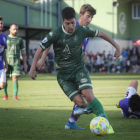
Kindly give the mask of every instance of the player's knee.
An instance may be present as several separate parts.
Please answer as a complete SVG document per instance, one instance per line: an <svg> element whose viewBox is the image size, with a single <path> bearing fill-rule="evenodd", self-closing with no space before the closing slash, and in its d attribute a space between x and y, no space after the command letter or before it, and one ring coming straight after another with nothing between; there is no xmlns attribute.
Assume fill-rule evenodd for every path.
<svg viewBox="0 0 140 140"><path fill-rule="evenodd" d="M86 89L82 90L82 93L85 98L87 102L92 102L94 99L95 98L93 93L92 89Z"/></svg>
<svg viewBox="0 0 140 140"><path fill-rule="evenodd" d="M0 87L2 90L5 86L5 83L2 82L0 85Z"/></svg>
<svg viewBox="0 0 140 140"><path fill-rule="evenodd" d="M138 83L138 81L136 80L131 81L133 82L133 84L137 85Z"/></svg>

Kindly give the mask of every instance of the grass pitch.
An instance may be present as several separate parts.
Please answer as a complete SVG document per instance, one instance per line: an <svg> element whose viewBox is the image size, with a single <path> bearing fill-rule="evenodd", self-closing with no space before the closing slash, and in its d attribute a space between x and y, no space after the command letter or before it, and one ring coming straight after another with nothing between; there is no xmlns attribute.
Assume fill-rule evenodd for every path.
<svg viewBox="0 0 140 140"><path fill-rule="evenodd" d="M0 140L96 140L127 140L136 140L140 138L140 119L125 119L122 115L120 109L116 108L116 104L120 99L124 98L125 93L128 86L132 79L136 79L140 83L140 74L115 74L117 75L109 74L96 74L90 75L92 81L94 94L102 103L109 120L113 128L114 128L115 134L109 135L100 136L96 136L90 132L89 128L89 124L93 116L92 114L88 115L82 115L77 122L78 126L85 128L84 130L65 130L64 127L70 116L72 110L73 104L66 96L62 91L59 86L56 79L56 75L38 74L37 80L33 80L27 75L21 76L19 79L19 92L18 97L21 101L12 101L13 92L12 89L12 82L10 79L8 82L8 94L9 96L7 101L3 101L3 92L1 89L0 94ZM140 93L140 86L138 89L138 93Z"/></svg>

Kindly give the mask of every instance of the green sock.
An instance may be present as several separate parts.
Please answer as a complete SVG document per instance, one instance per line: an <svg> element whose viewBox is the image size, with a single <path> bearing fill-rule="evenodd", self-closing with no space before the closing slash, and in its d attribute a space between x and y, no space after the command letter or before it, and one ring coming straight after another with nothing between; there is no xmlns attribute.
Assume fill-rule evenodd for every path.
<svg viewBox="0 0 140 140"><path fill-rule="evenodd" d="M95 98L91 103L87 103L87 107L90 107L88 106L92 107L93 113L97 115L98 116L105 117L108 121L108 119L106 115L102 105L99 100L95 97Z"/></svg>
<svg viewBox="0 0 140 140"><path fill-rule="evenodd" d="M7 95L7 90L8 84L6 81L6 84L3 90L5 95L6 93Z"/></svg>
<svg viewBox="0 0 140 140"><path fill-rule="evenodd" d="M13 81L13 94L14 92L13 97L17 96L18 92L18 81Z"/></svg>

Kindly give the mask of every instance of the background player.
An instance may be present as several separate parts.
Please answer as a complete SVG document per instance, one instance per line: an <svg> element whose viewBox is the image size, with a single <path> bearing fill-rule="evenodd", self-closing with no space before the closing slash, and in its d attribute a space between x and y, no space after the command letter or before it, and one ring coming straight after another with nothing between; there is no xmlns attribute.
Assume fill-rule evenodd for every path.
<svg viewBox="0 0 140 140"><path fill-rule="evenodd" d="M127 87L127 91L125 95L125 98L119 101L120 102L116 105L117 107L122 109L122 113L125 118L140 118L140 96L137 94L138 82L139 81L133 80L130 84L128 88Z"/></svg>
<svg viewBox="0 0 140 140"><path fill-rule="evenodd" d="M104 38L106 40L112 44L116 49L114 56L117 59L121 54L120 48L118 44L106 34L97 30L92 29L94 28L79 26L81 25L76 25L76 18L74 9L70 7L67 7L62 10L62 17L63 25L54 29L48 34L47 35L40 44L40 46L37 51L34 58L29 74L32 79L35 79L36 75L37 75L35 70L36 68L37 61L39 60L40 56L43 51L44 50L49 48L52 43L54 45L53 46L55 54L55 58L57 74L57 80L60 86L64 92L70 99L71 100L79 106L83 108L87 106L92 107L93 113L97 115L97 116L101 116L107 118L107 117L104 111L103 107L99 101L93 94L91 81L89 77L88 72L84 65L83 56L84 58L84 53L82 49L82 41L87 37L92 37L92 38L96 36ZM114 133L113 128L112 130L111 124L108 133ZM84 96L87 102L83 99L82 94Z"/></svg>
<svg viewBox="0 0 140 140"><path fill-rule="evenodd" d="M18 25L14 23L12 25L11 23L10 30L9 28L10 33L7 38L7 50L6 50L8 66L8 70L6 74L6 81L7 81L8 80L9 76L12 76L13 84L13 100L19 101L18 100L17 96L18 92L18 76L20 76L20 51L21 49L21 53L23 57L24 65L24 70L26 71L27 68L26 61L25 49L22 38L18 37L17 35L18 29ZM7 82L6 83L6 85L4 89L4 100L7 100L8 98L7 90L8 84Z"/></svg>
<svg viewBox="0 0 140 140"><path fill-rule="evenodd" d="M3 27L3 17L0 16L0 89L3 89L5 87L6 83L6 76L5 71L7 71L8 69L6 55L6 50L4 49L7 49L6 41L7 39L6 33L5 35L2 31ZM4 67L3 61L4 59L5 65ZM4 69L5 67L5 70Z"/></svg>

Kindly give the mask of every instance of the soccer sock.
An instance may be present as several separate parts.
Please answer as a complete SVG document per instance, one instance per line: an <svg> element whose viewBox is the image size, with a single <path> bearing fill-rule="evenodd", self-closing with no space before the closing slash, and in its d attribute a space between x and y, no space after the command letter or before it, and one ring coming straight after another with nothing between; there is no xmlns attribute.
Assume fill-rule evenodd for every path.
<svg viewBox="0 0 140 140"><path fill-rule="evenodd" d="M6 84L4 88L3 87L4 94L7 94L7 90L8 84L6 81Z"/></svg>
<svg viewBox="0 0 140 140"><path fill-rule="evenodd" d="M17 96L18 92L18 81L13 81L13 94L14 92L13 97Z"/></svg>
<svg viewBox="0 0 140 140"><path fill-rule="evenodd" d="M70 117L68 122L72 124L76 122L77 121L79 117L75 116L74 116L73 112L74 114L74 109L79 105L75 104L74 103L73 109L71 115L71 117Z"/></svg>
<svg viewBox="0 0 140 140"><path fill-rule="evenodd" d="M95 98L91 103L87 103L87 106L91 106L94 114L96 114L98 116L105 117L108 121L108 119L106 115L102 105L99 100L95 97Z"/></svg>

